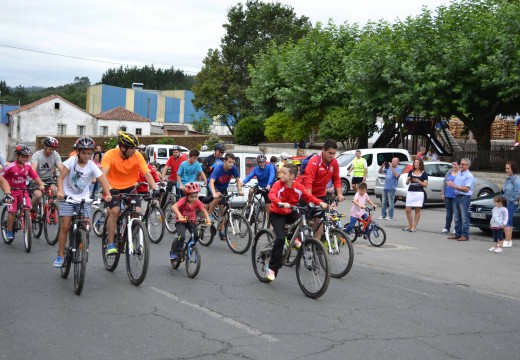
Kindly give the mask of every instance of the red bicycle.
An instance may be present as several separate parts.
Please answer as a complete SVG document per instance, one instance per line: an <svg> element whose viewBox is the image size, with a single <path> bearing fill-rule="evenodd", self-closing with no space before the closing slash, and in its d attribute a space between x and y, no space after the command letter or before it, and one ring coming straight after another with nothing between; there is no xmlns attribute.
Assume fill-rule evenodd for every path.
<svg viewBox="0 0 520 360"><path fill-rule="evenodd" d="M368 218L364 219L359 218L356 225L354 227L348 234L352 238L351 241L354 242L356 241L358 237L363 237L365 234L371 245L375 247L381 247L386 241L386 231L377 224L372 214L375 210L371 208L367 207L365 209L368 214Z"/></svg>
<svg viewBox="0 0 520 360"><path fill-rule="evenodd" d="M18 190L22 191L22 202L18 204L12 229L13 233L13 237L10 239L7 238L8 220L8 211L7 206L4 207L2 213L0 222L2 229L2 235L3 239L6 244L11 244L16 236L16 232L21 231L23 235L24 243L26 252L30 252L32 243L31 221L29 204L26 203L26 199L25 194L28 193L28 189L24 188L11 188L11 190Z"/></svg>
<svg viewBox="0 0 520 360"><path fill-rule="evenodd" d="M56 201L56 196L52 194L52 186L58 184L54 181L50 182L46 182L44 191L35 211L35 213L33 213L32 226L33 233L36 238L40 237L43 230L46 241L49 245L55 245L57 242L60 229L59 210Z"/></svg>

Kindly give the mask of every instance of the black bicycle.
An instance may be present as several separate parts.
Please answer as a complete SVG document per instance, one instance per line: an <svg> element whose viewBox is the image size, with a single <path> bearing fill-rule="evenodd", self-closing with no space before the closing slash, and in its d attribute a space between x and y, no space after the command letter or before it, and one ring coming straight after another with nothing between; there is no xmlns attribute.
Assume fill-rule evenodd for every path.
<svg viewBox="0 0 520 360"><path fill-rule="evenodd" d="M263 202L263 195L269 191L263 187L255 186L250 188L254 189L253 190L253 196L252 200L248 202L244 208L243 215L248 221L250 225L253 229L255 234L261 229L265 227L266 221L266 211L265 206Z"/></svg>
<svg viewBox="0 0 520 360"><path fill-rule="evenodd" d="M156 244L160 243L163 238L165 230L164 213L160 206L159 199L155 199L150 195L144 194L143 198L147 203L146 209L144 214L142 217L142 221L146 226L149 238L152 243ZM149 185L147 183L141 183L137 185L144 184Z"/></svg>
<svg viewBox="0 0 520 360"><path fill-rule="evenodd" d="M193 224L195 227L194 231L191 233L190 238L186 237L178 256L177 260L171 260L171 264L173 269L178 269L181 263L185 261L186 272L188 277L192 278L196 277L199 272L201 265L201 256L198 247L195 234L196 236L197 232L200 238L201 230L199 226L205 224L205 219L198 217ZM171 250L173 252L173 242Z"/></svg>

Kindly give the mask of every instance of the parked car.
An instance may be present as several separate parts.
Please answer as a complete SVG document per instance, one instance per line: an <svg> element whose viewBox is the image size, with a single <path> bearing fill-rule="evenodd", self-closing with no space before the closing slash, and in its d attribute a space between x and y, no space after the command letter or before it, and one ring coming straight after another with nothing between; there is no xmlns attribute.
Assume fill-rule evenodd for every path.
<svg viewBox="0 0 520 360"><path fill-rule="evenodd" d="M425 161L424 164L426 173L428 174L428 185L425 191L425 203L442 203L441 194L441 189L446 173L452 169L452 163L435 161ZM413 161L404 161L398 165L403 171L399 178L395 196L396 201L399 200L405 202L408 188L406 182L407 174L412 169ZM472 199L488 195L500 191L497 185L487 180L480 178L475 178L475 187L472 195ZM377 198L381 200L385 181L385 174L379 174L374 192Z"/></svg>
<svg viewBox="0 0 520 360"><path fill-rule="evenodd" d="M496 193L479 198L471 201L469 209L470 211L470 226L476 227L485 232L491 232L490 226L490 222L492 215L492 210L494 206L493 199L494 195L501 195L500 193ZM520 227L520 207L515 213L513 219L513 228L519 231Z"/></svg>
<svg viewBox="0 0 520 360"><path fill-rule="evenodd" d="M375 188L379 167L386 161L391 162L392 158L397 157L401 161L410 161L411 159L409 152L405 149L393 148L372 148L368 149L361 149L361 156L367 161L367 176L366 181L368 190L374 190ZM338 160L343 195L346 195L351 190L352 178L353 173L347 175L348 171L351 167L355 156L355 150L350 150L341 153L336 159Z"/></svg>
<svg viewBox="0 0 520 360"><path fill-rule="evenodd" d="M147 145L145 152L149 158L149 162L155 165L160 173L162 171L168 159L172 156L173 150L173 145L157 144ZM189 149L183 146L180 146L181 152L187 154L189 153Z"/></svg>

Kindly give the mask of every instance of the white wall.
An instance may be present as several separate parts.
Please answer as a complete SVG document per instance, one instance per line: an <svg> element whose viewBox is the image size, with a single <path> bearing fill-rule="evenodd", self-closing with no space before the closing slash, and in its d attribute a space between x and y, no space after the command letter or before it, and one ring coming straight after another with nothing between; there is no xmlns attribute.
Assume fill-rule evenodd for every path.
<svg viewBox="0 0 520 360"><path fill-rule="evenodd" d="M112 120L97 120L96 135L101 135L101 130L99 129L103 126L108 126L108 136L116 136L121 127L124 126L126 127L126 131L135 135L135 131L138 127L142 130L141 135L145 136L149 136L151 131L151 124L148 122L128 121Z"/></svg>
<svg viewBox="0 0 520 360"><path fill-rule="evenodd" d="M3 154L6 159L8 158L8 151L8 126L0 123L0 153Z"/></svg>

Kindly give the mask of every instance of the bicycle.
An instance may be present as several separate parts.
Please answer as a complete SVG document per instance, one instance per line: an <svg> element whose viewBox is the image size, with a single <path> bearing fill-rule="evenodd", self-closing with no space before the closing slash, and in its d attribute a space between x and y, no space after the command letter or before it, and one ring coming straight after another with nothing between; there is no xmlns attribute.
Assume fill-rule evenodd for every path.
<svg viewBox="0 0 520 360"><path fill-rule="evenodd" d="M262 202L263 195L269 191L267 189L256 186L244 186L254 189L253 195L253 199L247 203L244 209L242 214L253 228L255 235L260 227L260 229L264 228L266 221L266 210L264 205Z"/></svg>
<svg viewBox="0 0 520 360"><path fill-rule="evenodd" d="M179 194L177 192L177 188L175 184L169 193L162 195L168 197L163 208L164 216L164 221L166 229L169 233L174 234L176 233L175 220L175 214L171 208L180 198ZM165 187L167 183L161 182L160 185L161 187Z"/></svg>
<svg viewBox="0 0 520 360"><path fill-rule="evenodd" d="M153 199L153 197L149 195L145 194L143 198L147 203L146 209L144 214L142 217L142 221L146 226L147 231L149 239L152 243L156 244L160 243L163 238L165 230L164 212L160 207L159 199ZM138 183L138 185L144 184L148 185L148 183Z"/></svg>
<svg viewBox="0 0 520 360"><path fill-rule="evenodd" d="M224 213L221 217L221 207L217 206L213 212L214 223L210 226L210 233L209 237L205 237L205 231L202 231L199 241L200 244L204 246L209 246L212 242L222 222L225 224L224 229L224 235L219 237L221 240L226 242L231 251L238 254L245 254L251 245L252 239L252 233L251 228L246 218L236 210L230 207L230 198L240 195L235 192L227 195L222 194L221 197L227 200L227 204L223 208Z"/></svg>
<svg viewBox="0 0 520 360"><path fill-rule="evenodd" d="M18 204L16 212L12 229L13 233L13 239L7 239L8 210L6 205L3 209L1 217L0 222L2 226L2 236L5 243L9 245L13 242L17 232L21 231L23 234L25 250L28 254L31 251L32 241L31 221L30 210L29 206L26 201L25 193L29 193L29 190L25 188L11 188L11 190L17 190L22 191L22 201Z"/></svg>
<svg viewBox="0 0 520 360"><path fill-rule="evenodd" d="M119 197L121 210L116 223L116 231L114 235L114 242L118 248L119 252L115 254L106 255L106 249L108 245L107 230L105 221L102 234L102 255L105 268L109 271L114 271L117 267L121 254L126 254L126 267L128 276L131 283L136 286L140 285L144 281L148 269L149 257L148 235L145 226L140 219L140 215L136 210L136 202L135 198L144 195L136 194L119 194L112 197ZM109 211L106 215L106 220L110 215Z"/></svg>
<svg viewBox="0 0 520 360"><path fill-rule="evenodd" d="M358 219L357 223L351 231L346 234L352 236L352 242L356 242L357 238L366 235L371 245L375 247L381 247L386 241L386 234L385 230L376 223L375 218L372 214L372 212L375 212L375 209L367 207L364 209L368 212L368 216L365 220L360 218Z"/></svg>
<svg viewBox="0 0 520 360"><path fill-rule="evenodd" d="M188 277L192 278L196 277L199 272L201 265L201 256L197 244L195 237L196 232L198 232L200 238L201 230L198 226L205 223L205 219L197 218L193 224L196 225L195 231L193 231L188 239L186 238L182 247L178 254L177 260L171 260L171 265L173 269L178 269L181 263L185 261L186 272ZM173 252L173 242L171 250Z"/></svg>
<svg viewBox="0 0 520 360"><path fill-rule="evenodd" d="M93 202L92 208L95 208L95 211L93 212L92 219L92 228L96 236L101 237L103 232L105 222L106 218L106 214L108 210L107 205L104 201L98 200L100 204L95 204L95 206Z"/></svg>
<svg viewBox="0 0 520 360"><path fill-rule="evenodd" d="M72 214L71 225L65 247L64 259L63 264L60 270L62 278L66 279L70 271L71 265L74 264L74 292L78 295L82 293L86 271L86 266L88 261L89 241L90 223L89 219L84 218L84 205L94 202L92 199L78 199L68 196L63 200L69 203L79 205L79 209Z"/></svg>
<svg viewBox="0 0 520 360"><path fill-rule="evenodd" d="M52 194L52 186L58 184L55 181L45 182L45 188L35 210L35 215L32 221L32 227L35 238L39 238L43 230L43 232L47 243L52 246L58 242L58 237L60 230L61 224L59 220L59 209L56 203L56 196Z"/></svg>
<svg viewBox="0 0 520 360"><path fill-rule="evenodd" d="M296 275L299 286L303 293L308 297L316 299L322 296L326 291L330 282L331 270L329 265L327 253L321 241L312 237L312 229L308 223L312 210L309 206L302 207L296 206L291 206L292 210L304 214L295 223L286 225L286 240L283 251L282 264L285 266L291 266L296 264ZM257 233L253 242L251 255L254 272L258 279L263 282L269 282L265 275L268 268L275 237L275 233L269 229L262 229ZM294 246L296 239L301 239L301 246L297 250Z"/></svg>

